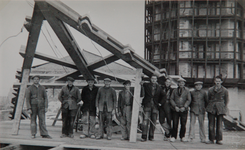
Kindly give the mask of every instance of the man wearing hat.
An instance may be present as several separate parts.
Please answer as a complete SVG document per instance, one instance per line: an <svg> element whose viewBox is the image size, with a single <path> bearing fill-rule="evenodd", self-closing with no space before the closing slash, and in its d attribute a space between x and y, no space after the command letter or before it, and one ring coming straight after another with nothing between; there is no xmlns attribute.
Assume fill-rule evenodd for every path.
<svg viewBox="0 0 245 150"><path fill-rule="evenodd" d="M51 136L49 136L46 126L45 119L46 119L45 114L48 110L48 100L46 91L44 86L43 86L39 84L40 78L40 76L36 76L38 75L32 77L33 80L33 84L29 87L27 88L26 93L26 102L28 113L32 114L31 115L31 123L30 125L32 138L33 140L36 136L37 130L37 125L36 120L38 115L39 122L39 126L40 134L42 137L43 138L47 138L51 139Z"/></svg>
<svg viewBox="0 0 245 150"><path fill-rule="evenodd" d="M207 104L207 96L206 92L202 89L203 82L199 81L198 81L194 83L195 87L195 90L191 92L191 96L192 100L190 106L190 121L189 138L191 143L195 137L195 127L196 117L198 118L199 124L199 134L201 142L204 143L206 142L205 130L204 126L205 112L205 108Z"/></svg>
<svg viewBox="0 0 245 150"><path fill-rule="evenodd" d="M166 93L166 100L164 104L163 102L159 108L159 121L161 125L165 131L164 141L168 141L171 135L172 119L172 113L170 101L170 97L173 91L173 88L171 88L171 78L167 77L165 81L165 83L162 87L164 93Z"/></svg>
<svg viewBox="0 0 245 150"><path fill-rule="evenodd" d="M131 82L128 80L127 80L122 84L124 85L124 89L123 90L119 92L118 105L118 113L120 118L121 126L121 130L122 136L121 140L129 140L130 133L131 121L132 112L133 98L133 91L130 91Z"/></svg>
<svg viewBox="0 0 245 150"><path fill-rule="evenodd" d="M208 123L209 129L209 142L208 140L207 144L214 144L214 140L216 140L216 144L222 145L222 135L223 125L222 127L223 116L226 115L226 114L228 110L227 106L229 101L228 90L223 86L222 85L223 81L221 76L216 76L214 81L215 85L208 90L208 103L206 109L207 113L208 111L208 115L209 125Z"/></svg>
<svg viewBox="0 0 245 150"><path fill-rule="evenodd" d="M82 120L87 120L87 124L88 123L86 127L84 125L83 128L83 132L85 137L88 137L95 138L95 127L96 119L95 121L96 115L96 105L95 107L96 96L99 88L94 85L95 81L93 78L90 78L86 80L88 84L88 85L83 88L81 96L83 103L84 103L82 107L81 106L81 110L83 114Z"/></svg>
<svg viewBox="0 0 245 150"><path fill-rule="evenodd" d="M96 139L102 139L104 136L104 124L106 120L107 132L107 139L110 140L111 140L112 132L112 115L115 114L116 102L117 102L116 91L115 92L114 88L110 87L111 81L111 79L107 78L105 78L104 81L104 87L100 87L97 94L96 101L96 105L97 111L99 115L99 136L96 137Z"/></svg>
<svg viewBox="0 0 245 150"><path fill-rule="evenodd" d="M67 137L74 138L73 131L73 126L75 119L76 114L78 106L77 106L78 104L82 105L83 103L81 100L81 95L79 89L73 85L74 79L71 77L67 77L67 85L63 87L62 88L59 94L58 99L59 99L61 103L62 115L62 134L60 137L62 138Z"/></svg>
<svg viewBox="0 0 245 150"><path fill-rule="evenodd" d="M143 110L144 114L144 118L143 120L141 142L143 142L147 141L147 137L151 142L154 138L154 135L155 127L157 119L159 106L166 100L166 96L162 89L158 84L157 81L157 77L156 75L152 75L151 78L151 82L149 83L143 83L142 88L143 93L140 94L144 95L144 97L142 101ZM150 122L150 126L149 128L149 124Z"/></svg>
<svg viewBox="0 0 245 150"><path fill-rule="evenodd" d="M172 133L170 141L173 142L177 139L177 137L179 121L180 119L180 125L181 125L180 129L180 133L179 136L181 140L181 142L185 142L189 141L185 138L186 128L187 118L188 112L188 108L191 102L191 97L189 89L186 88L185 85L186 80L182 78L178 79L178 88L173 90L172 94L170 98L170 102L172 106L173 112L173 126Z"/></svg>

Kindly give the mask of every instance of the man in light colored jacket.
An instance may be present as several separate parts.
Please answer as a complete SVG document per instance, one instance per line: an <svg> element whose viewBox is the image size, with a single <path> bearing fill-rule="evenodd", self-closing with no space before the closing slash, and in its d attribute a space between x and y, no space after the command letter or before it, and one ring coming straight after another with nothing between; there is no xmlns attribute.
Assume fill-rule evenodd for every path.
<svg viewBox="0 0 245 150"><path fill-rule="evenodd" d="M104 124L106 120L107 128L107 139L110 140L111 140L112 132L112 115L114 115L115 114L116 102L117 101L116 92L114 89L115 88L110 87L111 81L111 79L107 78L105 78L104 81L105 86L100 88L99 88L96 99L96 104L97 112L99 115L99 136L96 137L96 139L100 139L104 138Z"/></svg>
<svg viewBox="0 0 245 150"><path fill-rule="evenodd" d="M199 81L198 81L194 83L195 87L195 90L191 92L191 96L192 100L190 106L190 121L189 138L190 142L192 142L195 137L195 127L196 117L198 118L199 124L199 133L201 142L204 143L206 142L205 129L204 127L205 111L206 113L205 108L207 104L207 96L206 92L202 89L203 82Z"/></svg>
<svg viewBox="0 0 245 150"><path fill-rule="evenodd" d="M181 142L185 142L189 141L185 138L186 128L187 118L188 112L188 108L191 102L191 97L189 89L186 88L185 85L186 80L182 78L178 79L178 88L173 91L170 99L170 103L171 103L173 111L173 126L172 133L170 141L173 142L177 139L177 137L179 121L180 119L180 126L181 124L180 132L179 136L181 140Z"/></svg>

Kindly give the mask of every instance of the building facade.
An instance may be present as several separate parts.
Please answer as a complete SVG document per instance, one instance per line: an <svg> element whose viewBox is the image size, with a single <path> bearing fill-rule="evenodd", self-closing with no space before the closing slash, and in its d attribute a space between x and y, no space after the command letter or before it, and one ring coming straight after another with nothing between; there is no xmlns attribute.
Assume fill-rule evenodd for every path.
<svg viewBox="0 0 245 150"><path fill-rule="evenodd" d="M145 4L145 59L149 61L159 68L166 68L168 74L175 75L180 75L187 79L188 82L193 83L198 77L204 80L212 85L213 79L216 75L222 74L226 80L226 84L235 85L244 83L245 71L244 30L244 5L242 1L230 0L218 0L196 1L192 0L186 1L155 1L147 0Z"/></svg>

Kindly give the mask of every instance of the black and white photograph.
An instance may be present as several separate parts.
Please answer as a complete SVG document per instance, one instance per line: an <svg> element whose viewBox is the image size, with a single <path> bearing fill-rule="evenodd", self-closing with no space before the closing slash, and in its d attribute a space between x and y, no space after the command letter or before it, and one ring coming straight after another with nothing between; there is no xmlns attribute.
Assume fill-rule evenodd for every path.
<svg viewBox="0 0 245 150"><path fill-rule="evenodd" d="M190 149L245 149L245 0L240 0L0 0L0 150L124 150L128 149L137 150L169 149L173 150Z"/></svg>

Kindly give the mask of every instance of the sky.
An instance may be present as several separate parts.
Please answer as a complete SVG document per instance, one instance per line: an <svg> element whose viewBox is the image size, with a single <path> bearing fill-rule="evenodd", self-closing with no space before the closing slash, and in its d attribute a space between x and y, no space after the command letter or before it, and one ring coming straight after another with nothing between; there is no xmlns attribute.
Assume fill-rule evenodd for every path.
<svg viewBox="0 0 245 150"><path fill-rule="evenodd" d="M144 49L144 0L102 0L98 1L92 0L60 0L64 3L77 12L82 16L87 15L90 17L91 22L123 44L125 45L129 45L134 49L136 53L143 57ZM19 52L21 45L26 46L28 37L29 34L25 28L20 32L26 16L32 16L34 1L32 0L6 0L0 2L0 44L5 40L5 42L0 46L0 96L7 96L12 87L13 83L17 81L15 78L16 70L22 68L23 59L19 54ZM42 27L37 46L36 51L49 55L60 58L68 55L66 51L49 25L46 21L44 21ZM89 39L71 27L70 29L78 44L81 50L86 50L96 54L100 55L96 48L97 47L104 57L111 53L95 43L96 49L93 45ZM37 65L45 62L34 58L33 65ZM6 39L11 36L18 35L18 36L12 38ZM47 41L47 40L51 43L52 49ZM52 47L56 51L56 55L53 51Z"/></svg>

